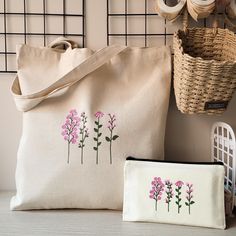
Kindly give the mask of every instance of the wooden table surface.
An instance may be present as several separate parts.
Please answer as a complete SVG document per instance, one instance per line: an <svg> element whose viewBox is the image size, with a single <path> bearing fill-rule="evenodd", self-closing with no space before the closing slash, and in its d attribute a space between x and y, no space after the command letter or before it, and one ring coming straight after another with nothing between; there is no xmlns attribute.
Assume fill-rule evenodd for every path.
<svg viewBox="0 0 236 236"><path fill-rule="evenodd" d="M168 236L172 235L177 236L183 236L187 235L196 236L236 236L236 218L232 218L227 221L228 229L224 230L220 230L196 227L190 227L164 224L127 222L122 222L122 214L120 211L98 210L58 210L26 211L9 211L9 203L11 196L15 193L9 192L0 192L0 236L10 235L25 236L29 235L32 236L37 235L41 236L48 235L52 236L55 235L59 236L64 235L68 236L73 235L80 235L87 236L85 235L112 236L117 235L134 236L142 235L149 236Z"/></svg>

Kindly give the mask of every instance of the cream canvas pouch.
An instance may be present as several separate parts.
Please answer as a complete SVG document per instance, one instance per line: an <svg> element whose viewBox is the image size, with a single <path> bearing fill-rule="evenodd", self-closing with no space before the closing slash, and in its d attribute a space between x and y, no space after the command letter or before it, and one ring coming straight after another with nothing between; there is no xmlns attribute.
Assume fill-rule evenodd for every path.
<svg viewBox="0 0 236 236"><path fill-rule="evenodd" d="M126 161L125 165L123 219L125 221L141 221L165 223L217 228L224 229L225 225L224 194L224 168L223 164L219 162L215 163L175 163L151 160L137 159L129 157Z"/></svg>

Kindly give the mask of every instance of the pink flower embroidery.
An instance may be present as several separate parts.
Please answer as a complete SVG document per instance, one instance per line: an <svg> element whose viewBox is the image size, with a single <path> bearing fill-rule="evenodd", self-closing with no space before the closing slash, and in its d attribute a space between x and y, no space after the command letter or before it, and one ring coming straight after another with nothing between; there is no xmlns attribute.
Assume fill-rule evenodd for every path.
<svg viewBox="0 0 236 236"><path fill-rule="evenodd" d="M181 187L185 184L183 182L179 180L180 181L178 181L174 184L178 187Z"/></svg>
<svg viewBox="0 0 236 236"><path fill-rule="evenodd" d="M173 183L169 180L165 180L166 190L166 196L167 194L165 201L167 204L167 208L169 213L170 207L170 203L174 195L172 187Z"/></svg>
<svg viewBox="0 0 236 236"><path fill-rule="evenodd" d="M81 135L81 139L79 141L78 149L79 147L81 150L81 164L83 164L84 158L84 152L85 142L86 140L89 136L89 134L87 126L87 118L88 118L85 113L86 112L82 112L80 116L81 120L81 127L79 129L79 134Z"/></svg>
<svg viewBox="0 0 236 236"><path fill-rule="evenodd" d="M176 193L175 198L176 196L176 203L178 207L178 213L180 213L180 210L182 206L181 203L182 199L181 198L181 189L184 184L181 180L180 180L175 183L175 184L177 188L175 189Z"/></svg>
<svg viewBox="0 0 236 236"><path fill-rule="evenodd" d="M107 135L105 138L108 143L109 141L110 159L110 164L112 164L112 145L113 141L115 141L119 136L114 134L114 129L116 128L116 124L115 123L116 119L115 115L108 114L109 118L107 129L108 127L110 134L109 138Z"/></svg>
<svg viewBox="0 0 236 236"><path fill-rule="evenodd" d="M99 146L103 143L100 140L100 139L102 135L101 131L100 130L103 126L100 122L100 117L101 119L104 115L105 114L100 111L99 111L95 113L95 117L98 119L94 122L95 124L94 131L96 136L94 137L94 141L96 142L94 147L93 148L96 152L96 164L98 164L99 158Z"/></svg>
<svg viewBox="0 0 236 236"><path fill-rule="evenodd" d="M193 199L193 193L192 195L193 191L193 184L187 183L186 184L187 188L186 193L187 193L186 198L187 201L185 203L186 206L188 206L188 211L190 215L191 213L191 205L195 203L192 199Z"/></svg>
<svg viewBox="0 0 236 236"><path fill-rule="evenodd" d="M102 118L104 115L104 113L100 111L99 111L95 113L95 117L98 118Z"/></svg>
<svg viewBox="0 0 236 236"><path fill-rule="evenodd" d="M76 110L74 109L72 109L66 117L66 121L65 122L62 126L62 130L61 134L63 137L66 142L67 140L68 146L68 152L67 163L69 163L70 151L70 143L75 144L78 138L77 130L77 126L78 128L80 122L80 118L76 115L78 114Z"/></svg>
<svg viewBox="0 0 236 236"><path fill-rule="evenodd" d="M160 177L154 177L154 180L151 182L152 188L149 192L149 198L156 200L155 201L155 209L157 212L157 202L161 200L162 193L164 190L164 184L161 179Z"/></svg>

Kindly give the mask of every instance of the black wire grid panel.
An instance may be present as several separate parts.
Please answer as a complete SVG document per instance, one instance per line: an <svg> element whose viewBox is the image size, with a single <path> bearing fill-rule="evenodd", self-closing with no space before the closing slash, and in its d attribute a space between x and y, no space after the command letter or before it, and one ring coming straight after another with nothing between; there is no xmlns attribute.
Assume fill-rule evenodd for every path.
<svg viewBox="0 0 236 236"><path fill-rule="evenodd" d="M107 0L107 46L115 43L124 44L130 46L146 46L168 45L172 46L172 37L174 32L179 28L183 28L182 21L182 16L177 21L173 23L169 22L157 15L155 11L155 0ZM208 19L200 20L196 22L189 17L189 27L200 26L211 26L214 15L212 14ZM218 17L220 22L219 26L224 28L222 17L224 16L220 13ZM170 0L166 0L167 4L170 5L177 1Z"/></svg>
<svg viewBox="0 0 236 236"><path fill-rule="evenodd" d="M78 41L83 48L85 45L85 0L37 0L0 0L0 68L0 73L16 73L15 62L15 44L20 43L32 43L33 41L37 41L37 46L46 46L47 43L60 36L64 36Z"/></svg>
<svg viewBox="0 0 236 236"><path fill-rule="evenodd" d="M148 31L148 22L150 18L157 17L157 13L149 11L149 0L137 0L136 3L139 2L139 9L132 9L132 4L134 7L134 1L128 0L121 0L119 6L117 4L117 0L107 0L107 45L112 44L117 39L122 42L126 45L131 45L130 41L135 38L139 41L142 40L143 46L148 46L148 41L149 37L158 37L163 36L166 45L166 38L169 34L166 31L166 27L164 27L162 32L154 33L153 31L152 33ZM133 26L129 23L132 21L134 22L134 20L139 21L139 30L136 26L136 31L132 30ZM164 19L162 25L167 23ZM116 28L120 28L118 30L114 30L115 24Z"/></svg>

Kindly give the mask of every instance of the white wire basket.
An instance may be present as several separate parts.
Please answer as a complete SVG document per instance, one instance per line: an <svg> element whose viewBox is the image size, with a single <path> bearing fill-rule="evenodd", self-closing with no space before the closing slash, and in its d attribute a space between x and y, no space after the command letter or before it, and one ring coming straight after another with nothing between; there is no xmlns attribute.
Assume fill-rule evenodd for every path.
<svg viewBox="0 0 236 236"><path fill-rule="evenodd" d="M233 208L236 203L236 185L235 187L236 179L236 148L235 135L233 130L230 125L227 124L223 122L217 122L213 124L213 125L211 133L211 141L212 143L211 148L212 146L211 155L212 161L219 161L224 163L225 171L225 177L224 181L225 189L232 193L233 197L233 202L232 206Z"/></svg>

